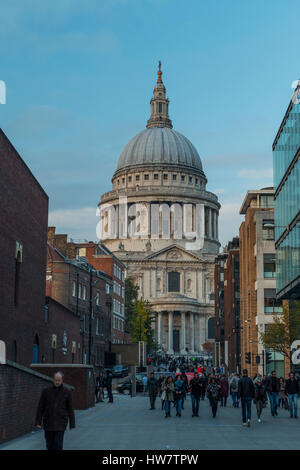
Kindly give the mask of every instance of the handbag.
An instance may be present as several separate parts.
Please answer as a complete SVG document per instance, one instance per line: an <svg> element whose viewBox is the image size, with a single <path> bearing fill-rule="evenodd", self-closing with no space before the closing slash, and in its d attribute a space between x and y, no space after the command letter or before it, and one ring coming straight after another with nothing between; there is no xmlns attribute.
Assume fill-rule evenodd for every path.
<svg viewBox="0 0 300 470"><path fill-rule="evenodd" d="M164 402L166 398L166 391L163 391L161 395L161 398Z"/></svg>

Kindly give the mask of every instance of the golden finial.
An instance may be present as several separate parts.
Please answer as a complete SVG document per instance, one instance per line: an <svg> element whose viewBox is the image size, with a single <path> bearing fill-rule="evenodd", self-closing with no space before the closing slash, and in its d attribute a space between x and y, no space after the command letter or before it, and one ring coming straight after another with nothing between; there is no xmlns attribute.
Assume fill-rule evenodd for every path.
<svg viewBox="0 0 300 470"><path fill-rule="evenodd" d="M162 83L162 77L161 79L162 74L161 67L161 61L159 61L159 66L158 64L159 69L157 73L158 76L157 83Z"/></svg>

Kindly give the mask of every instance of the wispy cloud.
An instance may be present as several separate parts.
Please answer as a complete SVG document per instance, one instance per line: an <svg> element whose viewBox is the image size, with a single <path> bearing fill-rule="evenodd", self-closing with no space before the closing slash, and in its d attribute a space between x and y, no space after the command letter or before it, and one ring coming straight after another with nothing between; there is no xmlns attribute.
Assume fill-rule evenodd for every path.
<svg viewBox="0 0 300 470"><path fill-rule="evenodd" d="M70 238L77 239L93 240L94 241L97 239L96 230L97 223L99 222L99 215L96 214L97 207L85 207L84 208L66 209L60 209L49 212L48 226L56 226L58 233L66 233Z"/></svg>
<svg viewBox="0 0 300 470"><path fill-rule="evenodd" d="M266 168L264 169L244 169L240 170L237 174L238 177L243 178L258 179L269 178L273 178L273 169L271 168Z"/></svg>

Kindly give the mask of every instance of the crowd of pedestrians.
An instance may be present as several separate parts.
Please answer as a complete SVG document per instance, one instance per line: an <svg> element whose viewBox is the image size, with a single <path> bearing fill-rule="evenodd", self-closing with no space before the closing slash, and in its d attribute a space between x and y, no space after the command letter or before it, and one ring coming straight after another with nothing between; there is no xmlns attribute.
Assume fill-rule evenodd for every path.
<svg viewBox="0 0 300 470"><path fill-rule="evenodd" d="M189 363L185 360L172 359L167 365L167 370L156 379L153 372L148 382L149 386L149 393L151 409L155 409L155 401L158 396L161 400L161 408L165 413L166 419L172 416L172 408L175 408L177 417L181 417L188 395L190 395L192 408L192 417L199 417L199 410L200 400L208 399L213 418L217 417L218 406L223 407L228 406L228 398L232 397L230 406L234 408L241 408L242 426L251 426L252 412L252 403L256 406L257 423L262 423L263 410L268 406L273 417L277 416L280 407L290 412L290 418L297 418L297 399L300 392L299 382L292 371L287 379L277 376L275 370L267 376L257 375L251 379L246 369L240 374L235 373L227 374L217 368L204 367L200 364Z"/></svg>

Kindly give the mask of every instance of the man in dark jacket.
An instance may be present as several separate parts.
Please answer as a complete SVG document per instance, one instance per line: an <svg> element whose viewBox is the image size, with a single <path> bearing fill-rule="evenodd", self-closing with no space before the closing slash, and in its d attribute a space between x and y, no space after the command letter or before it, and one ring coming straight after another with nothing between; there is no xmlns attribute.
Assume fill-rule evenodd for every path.
<svg viewBox="0 0 300 470"><path fill-rule="evenodd" d="M298 381L295 377L294 373L290 371L289 377L290 378L286 380L285 385L285 393L288 397L289 405L290 417L293 418L297 418L297 402L299 390L299 385Z"/></svg>
<svg viewBox="0 0 300 470"><path fill-rule="evenodd" d="M190 389L192 404L192 409L193 413L192 417L199 417L199 405L201 394L202 394L203 382L200 380L198 372L195 372L194 376L195 377L191 379L190 384Z"/></svg>
<svg viewBox="0 0 300 470"><path fill-rule="evenodd" d="M37 428L41 428L43 423L44 428L47 450L62 450L64 434L69 420L70 429L75 428L75 417L72 402L72 395L69 389L63 386L63 374L60 372L56 372L54 376L53 384L54 385L43 390L38 406L35 423Z"/></svg>
<svg viewBox="0 0 300 470"><path fill-rule="evenodd" d="M150 408L151 410L155 409L155 402L158 392L159 385L157 381L154 376L154 373L152 372L148 381L148 391L150 399Z"/></svg>
<svg viewBox="0 0 300 470"><path fill-rule="evenodd" d="M276 415L277 417L277 410L279 403L280 380L280 379L276 377L276 371L272 371L272 372L271 376L268 376L265 387L268 394L270 403L271 411L272 416Z"/></svg>
<svg viewBox="0 0 300 470"><path fill-rule="evenodd" d="M108 401L109 403L113 403L112 385L112 381L113 377L111 371L109 370L107 370L106 374L106 378L105 383L107 390L109 400Z"/></svg>
<svg viewBox="0 0 300 470"><path fill-rule="evenodd" d="M202 385L201 395L201 399L204 400L205 398L206 389L208 384L208 380L206 375L204 372L201 377L200 375L200 382Z"/></svg>
<svg viewBox="0 0 300 470"><path fill-rule="evenodd" d="M252 381L248 375L247 369L244 369L242 378L238 381L238 398L241 398L242 412L242 417L243 425L246 426L246 425L250 426L251 422L251 410L252 400L255 395L254 385Z"/></svg>

